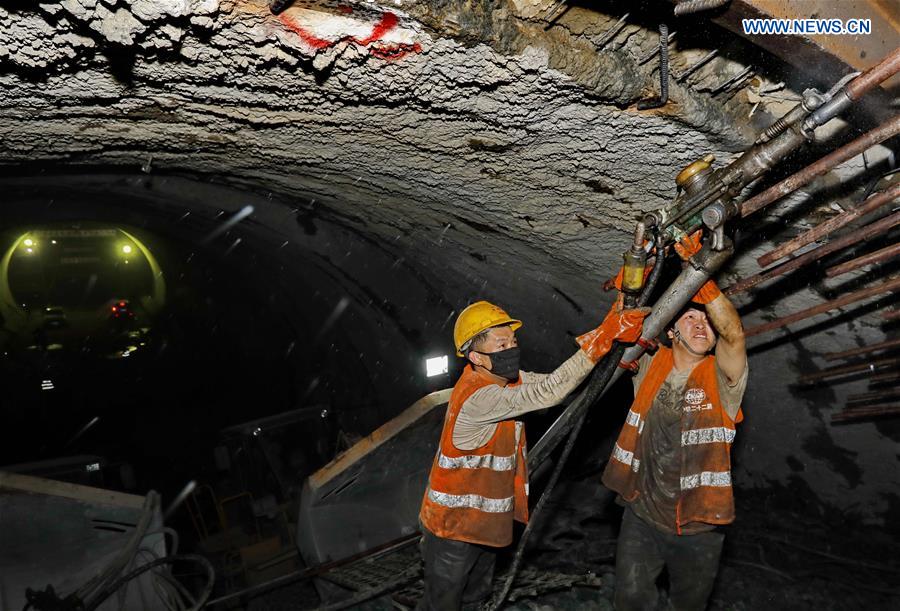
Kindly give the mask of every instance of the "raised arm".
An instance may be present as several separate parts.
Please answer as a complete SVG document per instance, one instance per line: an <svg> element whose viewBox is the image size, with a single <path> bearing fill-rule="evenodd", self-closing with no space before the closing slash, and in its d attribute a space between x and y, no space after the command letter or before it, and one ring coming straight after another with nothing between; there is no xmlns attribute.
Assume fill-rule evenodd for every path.
<svg viewBox="0 0 900 611"><path fill-rule="evenodd" d="M730 385L736 384L741 377L747 365L747 359L744 330L736 308L724 294L720 293L706 305L708 317L719 335L715 355L718 366L728 379Z"/></svg>

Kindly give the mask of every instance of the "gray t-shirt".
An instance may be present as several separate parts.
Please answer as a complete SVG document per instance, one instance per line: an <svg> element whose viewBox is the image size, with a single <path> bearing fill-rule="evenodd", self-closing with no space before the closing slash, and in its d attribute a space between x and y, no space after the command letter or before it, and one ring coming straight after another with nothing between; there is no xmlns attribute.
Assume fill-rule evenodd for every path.
<svg viewBox="0 0 900 611"><path fill-rule="evenodd" d="M681 461L681 414L684 402L684 388L692 369L680 371L673 368L661 386L652 405L645 416L644 428L639 440L642 457L638 478L639 496L630 504L637 515L665 532L676 533L676 506L680 493ZM746 386L748 375L747 367L734 385L729 385L727 378L716 363L716 370L719 393L723 408L732 420L736 417ZM645 354L640 361L640 371L633 380L636 392L645 377L652 357ZM689 523L681 527L682 534L690 534L712 530L714 525L702 523Z"/></svg>

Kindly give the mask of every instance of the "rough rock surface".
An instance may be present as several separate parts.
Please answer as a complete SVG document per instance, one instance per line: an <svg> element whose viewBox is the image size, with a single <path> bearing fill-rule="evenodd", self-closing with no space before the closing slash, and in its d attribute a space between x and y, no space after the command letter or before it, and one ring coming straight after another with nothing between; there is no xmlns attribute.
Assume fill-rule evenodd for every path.
<svg viewBox="0 0 900 611"><path fill-rule="evenodd" d="M540 339L574 331L601 310L599 284L614 269L636 215L664 205L674 194L673 177L685 164L711 151L723 163L750 141L755 130L783 112L803 79L757 66L757 80L716 94L717 87L742 71L745 44L715 32L685 33L673 47L672 69L682 73L715 45L724 45L722 54L682 82L672 80L671 103L660 110L637 111L633 103L658 91L657 58L642 61L658 43L655 20L630 22L609 38L620 17L573 6L551 28L542 18L550 2L400 2L391 4L302 2L275 18L262 0L66 0L56 3L0 2L0 151L4 164L125 166L150 172L186 172L265 194L334 219L393 249L427 275L439 270L459 280L444 296L458 307L480 294L523 305L524 315L542 319ZM853 432L828 426L821 401L808 411L786 387L807 363L798 355L879 337L869 324L833 328L834 337L793 340L754 359L746 442L739 442L739 475L749 483L789 482L795 471L787 457L798 457L820 498L839 507L853 506L857 490L872 503L857 509L872 519L883 513L900 492L880 471L895 460L873 424L859 425ZM748 313L747 325L822 299L815 287ZM832 468L841 452L850 453L860 473L847 479ZM728 272L732 277L757 270L746 256ZM790 80L781 94L763 93L770 84ZM845 178L863 172L856 161L841 170ZM452 290L477 277L464 294ZM750 235L744 248L763 248ZM843 402L827 397L831 411Z"/></svg>

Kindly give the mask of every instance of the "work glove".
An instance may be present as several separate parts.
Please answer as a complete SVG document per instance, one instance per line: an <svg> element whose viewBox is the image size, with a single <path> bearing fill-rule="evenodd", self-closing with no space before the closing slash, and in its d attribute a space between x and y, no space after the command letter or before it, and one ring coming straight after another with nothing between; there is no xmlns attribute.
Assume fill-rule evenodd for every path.
<svg viewBox="0 0 900 611"><path fill-rule="evenodd" d="M651 312L650 308L624 309L621 294L602 323L597 328L578 337L576 339L581 348L594 363L598 361L609 352L614 341L625 343L635 343L640 337L644 318Z"/></svg>
<svg viewBox="0 0 900 611"><path fill-rule="evenodd" d="M686 261L702 249L701 241L702 235L702 230L698 230L690 235L686 235L678 242L674 246L675 249L680 258Z"/></svg>
<svg viewBox="0 0 900 611"><path fill-rule="evenodd" d="M714 280L710 279L702 286L693 297L691 300L701 304L709 304L722 294L721 290L718 287Z"/></svg>
<svg viewBox="0 0 900 611"><path fill-rule="evenodd" d="M689 236L684 236L681 241L675 244L675 250L682 259L686 261L701 250L701 244L702 230L698 230ZM704 305L710 303L722 294L720 290L714 281L710 279L699 289L691 300Z"/></svg>

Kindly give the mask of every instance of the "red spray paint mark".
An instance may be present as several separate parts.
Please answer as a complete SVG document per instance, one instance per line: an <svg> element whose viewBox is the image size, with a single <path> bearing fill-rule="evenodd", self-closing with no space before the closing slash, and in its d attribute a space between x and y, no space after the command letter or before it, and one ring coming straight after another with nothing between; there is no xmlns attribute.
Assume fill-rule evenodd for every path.
<svg viewBox="0 0 900 611"><path fill-rule="evenodd" d="M347 36L331 41L317 37L305 28L297 24L291 17L284 13L279 16L279 20L287 27L298 35L307 45L316 50L320 50L334 46L343 41L348 41L361 46L369 48L369 53L374 56L386 60L397 60L408 54L422 52L419 43L409 44L403 43L374 47L369 47L373 43L379 41L396 27L399 21L396 15L385 11L378 22L374 24L371 33L363 39L352 36Z"/></svg>

